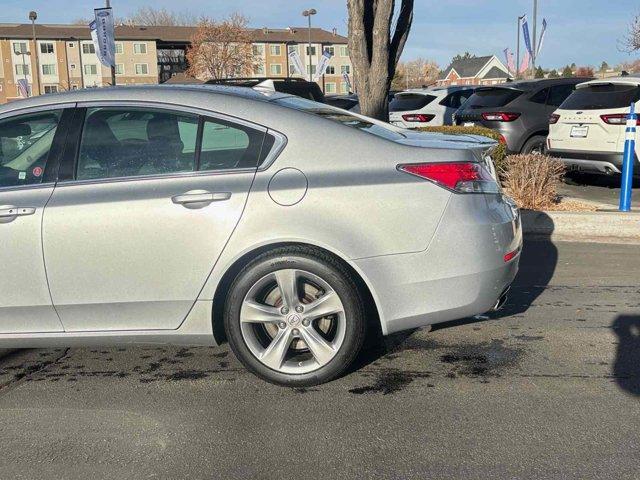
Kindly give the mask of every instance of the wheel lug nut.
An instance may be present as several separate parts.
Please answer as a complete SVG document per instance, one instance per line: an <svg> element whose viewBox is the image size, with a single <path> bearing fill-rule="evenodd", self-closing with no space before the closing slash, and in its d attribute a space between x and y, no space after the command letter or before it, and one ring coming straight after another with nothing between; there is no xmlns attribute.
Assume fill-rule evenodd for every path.
<svg viewBox="0 0 640 480"><path fill-rule="evenodd" d="M297 329L293 329L292 332L293 335L299 335L299 330Z"/></svg>
<svg viewBox="0 0 640 480"><path fill-rule="evenodd" d="M310 321L308 319L304 319L302 323L305 327L310 325Z"/></svg>
<svg viewBox="0 0 640 480"><path fill-rule="evenodd" d="M286 323L284 322L279 322L279 328L283 329L286 328Z"/></svg>
<svg viewBox="0 0 640 480"><path fill-rule="evenodd" d="M281 310L280 310L282 314L287 314L289 311L290 310L286 307L282 307Z"/></svg>
<svg viewBox="0 0 640 480"><path fill-rule="evenodd" d="M303 306L297 306L296 309L295 309L297 313L302 313L304 310Z"/></svg>

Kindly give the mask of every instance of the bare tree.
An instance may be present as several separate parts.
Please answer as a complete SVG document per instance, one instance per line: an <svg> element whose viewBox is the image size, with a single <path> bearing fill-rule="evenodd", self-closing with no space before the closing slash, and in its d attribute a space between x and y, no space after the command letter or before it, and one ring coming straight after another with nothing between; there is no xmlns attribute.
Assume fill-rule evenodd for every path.
<svg viewBox="0 0 640 480"><path fill-rule="evenodd" d="M179 12L170 11L164 8L157 9L148 6L141 7L125 19L123 23L130 25L157 26L187 26L196 25L199 21L204 20L202 16L199 17L188 12Z"/></svg>
<svg viewBox="0 0 640 480"><path fill-rule="evenodd" d="M397 64L404 48L413 21L413 0L402 0L396 16L396 0L347 0L349 19L349 50L354 69L354 78L362 113L369 116L386 121L388 120L388 93L395 74Z"/></svg>
<svg viewBox="0 0 640 480"><path fill-rule="evenodd" d="M439 67L436 62L420 57L414 60L405 62L399 62L397 66L396 73L392 85L394 89L417 88L433 84L437 79L439 71Z"/></svg>
<svg viewBox="0 0 640 480"><path fill-rule="evenodd" d="M187 53L189 67L186 74L202 80L217 79L251 75L256 66L252 48L252 38L247 26L247 18L239 14L233 14L226 20L219 22L208 19L201 20L191 40L191 45Z"/></svg>
<svg viewBox="0 0 640 480"><path fill-rule="evenodd" d="M627 28L627 32L624 37L618 40L618 49L622 51L630 53L636 51L640 49L640 14L636 14L633 18Z"/></svg>

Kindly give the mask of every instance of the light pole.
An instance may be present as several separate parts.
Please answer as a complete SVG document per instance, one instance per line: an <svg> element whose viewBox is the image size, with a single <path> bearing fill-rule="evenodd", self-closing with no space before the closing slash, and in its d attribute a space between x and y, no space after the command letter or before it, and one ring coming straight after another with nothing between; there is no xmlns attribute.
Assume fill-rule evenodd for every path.
<svg viewBox="0 0 640 480"><path fill-rule="evenodd" d="M525 16L526 15L521 15L523 16L518 16L517 25L517 48L516 57L515 74L515 78L518 79L519 78L520 58L520 35L521 23Z"/></svg>
<svg viewBox="0 0 640 480"><path fill-rule="evenodd" d="M33 76L34 82L37 80L37 95L40 95L41 91L40 72L39 62L39 58L37 50L37 41L36 36L35 21L37 18L37 12L33 11L29 11L29 19L32 24L32 33L34 49L35 65L36 71L36 75Z"/></svg>
<svg viewBox="0 0 640 480"><path fill-rule="evenodd" d="M308 46L309 68L309 81L312 81L312 60L311 51L312 53L311 44L311 17L318 13L314 8L307 10L302 11L302 15L308 18Z"/></svg>
<svg viewBox="0 0 640 480"><path fill-rule="evenodd" d="M536 47L537 37L536 39L537 33L537 0L533 0L533 44L532 67L532 77L535 76L536 62L536 54L537 54L536 50L537 46Z"/></svg>
<svg viewBox="0 0 640 480"><path fill-rule="evenodd" d="M115 64L110 67L111 78L111 82L112 86L116 86L116 75ZM111 1L109 0L105 0L105 4L106 8L111 8Z"/></svg>

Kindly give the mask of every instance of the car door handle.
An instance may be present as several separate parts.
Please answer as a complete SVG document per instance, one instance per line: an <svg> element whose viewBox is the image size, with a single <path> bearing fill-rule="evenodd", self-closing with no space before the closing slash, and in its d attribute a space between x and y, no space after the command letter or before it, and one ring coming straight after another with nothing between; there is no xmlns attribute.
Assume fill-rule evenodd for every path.
<svg viewBox="0 0 640 480"><path fill-rule="evenodd" d="M19 216L26 216L35 214L37 208L29 207L16 207L10 206L12 207L0 207L0 218L11 218Z"/></svg>
<svg viewBox="0 0 640 480"><path fill-rule="evenodd" d="M197 206L203 207L213 202L229 200L231 196L231 192L218 192L196 191L192 191L172 197L172 203L182 205L187 207L191 206L193 208Z"/></svg>

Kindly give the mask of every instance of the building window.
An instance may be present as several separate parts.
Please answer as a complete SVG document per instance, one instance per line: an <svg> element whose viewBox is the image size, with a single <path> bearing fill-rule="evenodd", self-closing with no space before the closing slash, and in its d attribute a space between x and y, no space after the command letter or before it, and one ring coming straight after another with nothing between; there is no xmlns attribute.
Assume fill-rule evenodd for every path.
<svg viewBox="0 0 640 480"><path fill-rule="evenodd" d="M349 56L348 51L348 46L341 46L340 49L340 56L343 57L347 57Z"/></svg>
<svg viewBox="0 0 640 480"><path fill-rule="evenodd" d="M116 64L115 69L115 73L118 75L123 75L124 73L124 64Z"/></svg>
<svg viewBox="0 0 640 480"><path fill-rule="evenodd" d="M135 64L135 74L138 75L148 75L148 64Z"/></svg>
<svg viewBox="0 0 640 480"><path fill-rule="evenodd" d="M281 54L281 46L279 45L271 45L270 48L270 52L272 56L280 56Z"/></svg>
<svg viewBox="0 0 640 480"><path fill-rule="evenodd" d="M332 56L336 55L335 54L335 48L332 46L328 46L330 47L325 47L324 51L329 53Z"/></svg>
<svg viewBox="0 0 640 480"><path fill-rule="evenodd" d="M348 84L345 82L341 82L341 92L344 93L349 93Z"/></svg>
<svg viewBox="0 0 640 480"><path fill-rule="evenodd" d="M282 65L280 64L271 64L270 67L270 73L273 75L281 75L282 73Z"/></svg>
<svg viewBox="0 0 640 480"><path fill-rule="evenodd" d="M87 64L85 65L84 66L84 74L87 75L97 75L97 65L93 64Z"/></svg>
<svg viewBox="0 0 640 480"><path fill-rule="evenodd" d="M74 63L70 64L70 68L71 70L75 70L76 68L76 64L72 64Z"/></svg>
<svg viewBox="0 0 640 480"><path fill-rule="evenodd" d="M261 62L260 64L256 64L254 67L254 74L257 75L264 75L265 73L265 69L263 64Z"/></svg>
<svg viewBox="0 0 640 480"><path fill-rule="evenodd" d="M44 88L44 92L45 94L56 93L58 92L58 86L54 85L45 85Z"/></svg>
<svg viewBox="0 0 640 480"><path fill-rule="evenodd" d="M54 64L43 64L42 67L42 71L43 75L56 75L56 65Z"/></svg>
<svg viewBox="0 0 640 480"><path fill-rule="evenodd" d="M15 67L16 75L20 75L22 76L29 75L30 73L30 66L27 64L16 64Z"/></svg>
<svg viewBox="0 0 640 480"><path fill-rule="evenodd" d="M313 56L316 55L316 47L314 46L309 47L307 44L306 49L306 54L309 55Z"/></svg>
<svg viewBox="0 0 640 480"><path fill-rule="evenodd" d="M312 66L306 65L306 70L307 74L309 74L314 75L316 72L316 65L310 65Z"/></svg>
<svg viewBox="0 0 640 480"><path fill-rule="evenodd" d="M82 45L82 53L85 54L95 54L95 47L93 43L85 43L83 44Z"/></svg>
<svg viewBox="0 0 640 480"><path fill-rule="evenodd" d="M75 43L73 42L68 42L68 47L71 48L75 48Z"/></svg>
<svg viewBox="0 0 640 480"><path fill-rule="evenodd" d="M118 54L123 54L123 44L118 42L116 42L115 45L115 53Z"/></svg>
<svg viewBox="0 0 640 480"><path fill-rule="evenodd" d="M47 54L54 53L54 44L52 43L46 42L48 43L41 43L40 46L40 52L44 54Z"/></svg>
<svg viewBox="0 0 640 480"><path fill-rule="evenodd" d="M336 83L330 82L325 84L325 93L336 93Z"/></svg>
<svg viewBox="0 0 640 480"><path fill-rule="evenodd" d="M16 55L25 54L28 52L27 43L25 42L15 42L13 45L13 50Z"/></svg>
<svg viewBox="0 0 640 480"><path fill-rule="evenodd" d="M298 52L298 45L294 45L296 44L292 45L288 45L287 48L289 54L293 52Z"/></svg>
<svg viewBox="0 0 640 480"><path fill-rule="evenodd" d="M134 43L134 53L137 54L146 54L147 52L147 44L145 43Z"/></svg>
<svg viewBox="0 0 640 480"><path fill-rule="evenodd" d="M341 74L350 74L350 65L342 65L340 68Z"/></svg>
<svg viewBox="0 0 640 480"><path fill-rule="evenodd" d="M256 44L252 46L254 56L263 56L264 54L264 45L262 45Z"/></svg>
<svg viewBox="0 0 640 480"><path fill-rule="evenodd" d="M334 75L335 73L335 67L330 65L331 66L327 66L326 71L325 73L329 75Z"/></svg>
<svg viewBox="0 0 640 480"><path fill-rule="evenodd" d="M289 75L296 75L297 73L295 66L293 64L289 64Z"/></svg>

